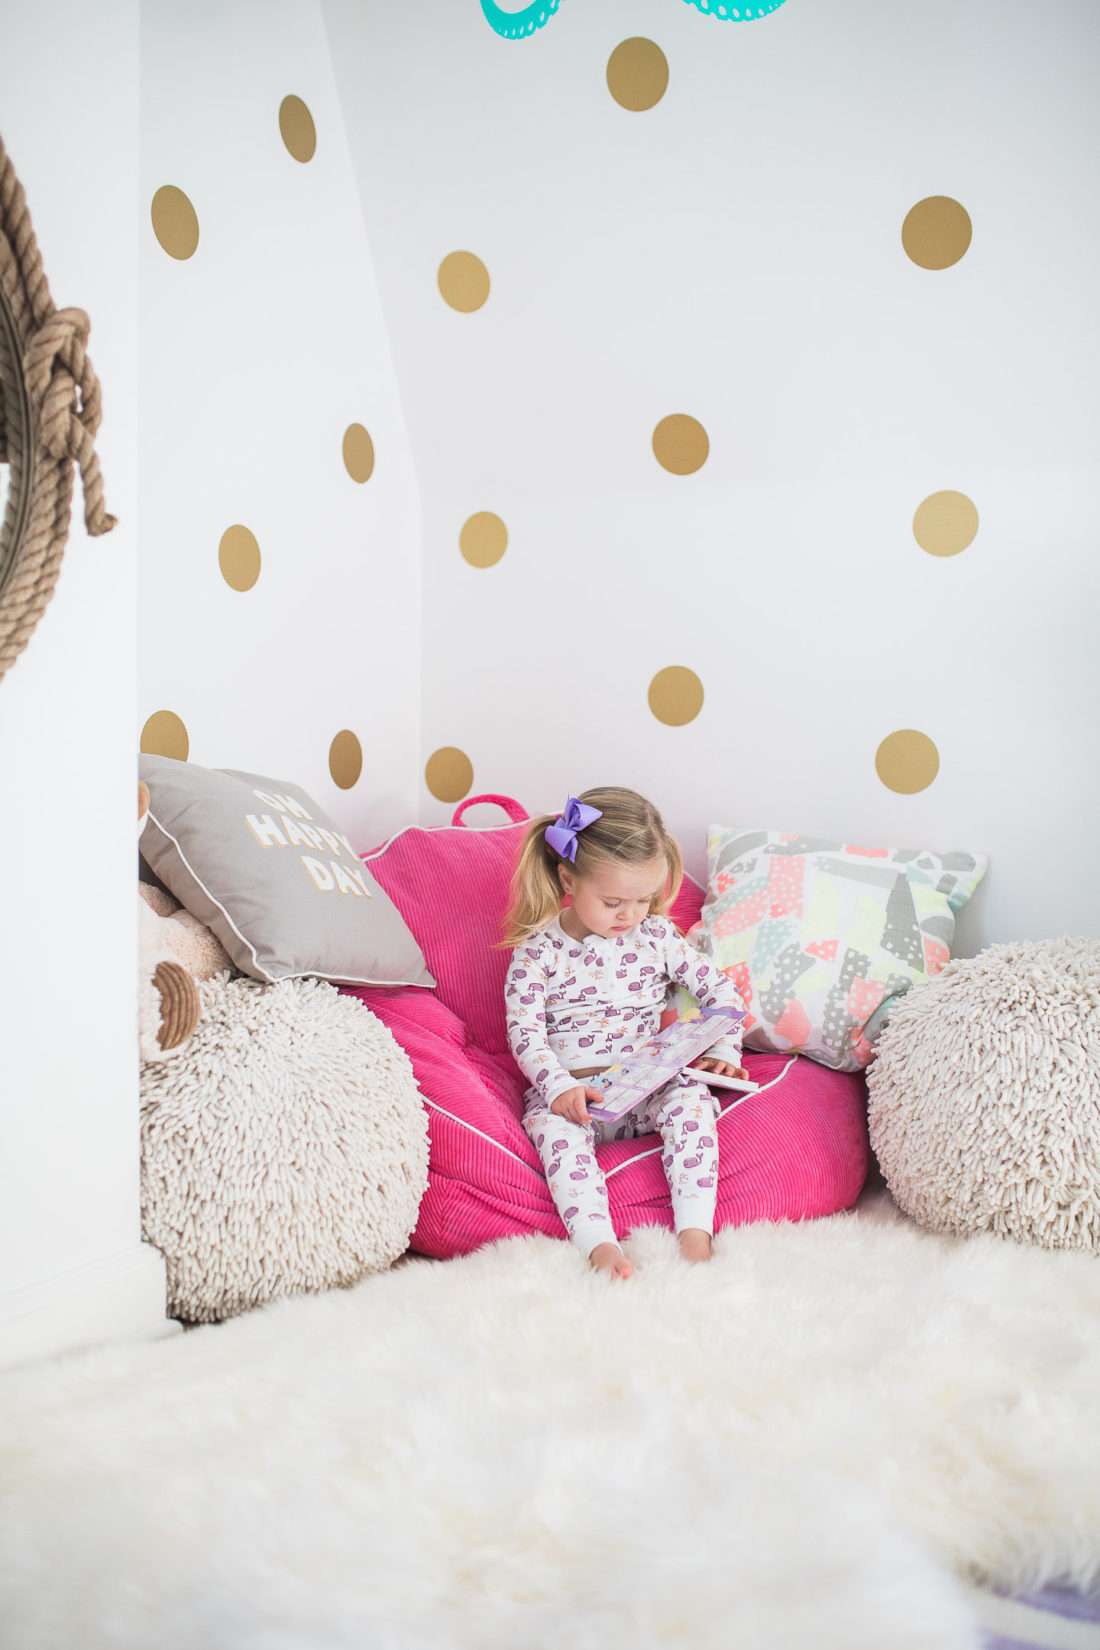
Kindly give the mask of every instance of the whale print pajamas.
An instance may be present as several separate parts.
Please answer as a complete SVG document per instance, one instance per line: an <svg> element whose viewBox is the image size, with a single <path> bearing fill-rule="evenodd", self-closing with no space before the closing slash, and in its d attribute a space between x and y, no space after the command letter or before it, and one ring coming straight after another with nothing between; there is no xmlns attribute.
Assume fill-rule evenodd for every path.
<svg viewBox="0 0 1100 1650"><path fill-rule="evenodd" d="M718 1169L717 1102L701 1078L684 1071L621 1118L577 1124L550 1111L555 1098L581 1081L571 1071L604 1065L628 1056L659 1030L660 1017L681 984L706 1008L744 1008L731 981L682 937L668 917L650 916L626 935L572 939L557 920L516 946L506 977L505 996L509 1041L514 1057L531 1084L525 1096L524 1126L540 1156L554 1200L569 1235L588 1253L599 1243L617 1241L609 1210L606 1185L594 1149L604 1141L659 1132L663 1141L662 1164L669 1182L676 1230L713 1228ZM740 1039L730 1036L707 1051L714 1058L740 1063Z"/></svg>
<svg viewBox="0 0 1100 1650"><path fill-rule="evenodd" d="M659 1132L663 1140L662 1164L670 1186L676 1232L693 1227L712 1232L717 1189L718 1153L716 1126L718 1102L703 1082L682 1074L651 1095L634 1110L613 1121L593 1118L584 1126L552 1113L548 1103L538 1100L525 1110L524 1125L539 1153L556 1205L569 1234L588 1254L598 1243L618 1241L610 1217L606 1184L595 1158L596 1143Z"/></svg>

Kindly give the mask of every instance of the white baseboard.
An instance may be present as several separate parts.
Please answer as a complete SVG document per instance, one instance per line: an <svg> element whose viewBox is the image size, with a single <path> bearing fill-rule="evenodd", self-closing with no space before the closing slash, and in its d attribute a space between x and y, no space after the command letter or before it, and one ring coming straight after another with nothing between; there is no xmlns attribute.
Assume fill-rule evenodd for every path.
<svg viewBox="0 0 1100 1650"><path fill-rule="evenodd" d="M180 1325L165 1316L165 1270L163 1256L151 1246L143 1243L0 1298L0 1367L6 1367L114 1341L134 1338L153 1339L179 1332Z"/></svg>

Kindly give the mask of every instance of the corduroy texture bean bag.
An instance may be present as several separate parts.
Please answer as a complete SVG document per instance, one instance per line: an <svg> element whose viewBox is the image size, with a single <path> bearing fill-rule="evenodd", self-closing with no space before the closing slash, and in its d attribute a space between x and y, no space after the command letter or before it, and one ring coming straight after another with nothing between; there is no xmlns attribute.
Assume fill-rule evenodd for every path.
<svg viewBox="0 0 1100 1650"><path fill-rule="evenodd" d="M437 990L349 988L383 1021L409 1055L428 1112L430 1147L428 1183L411 1243L421 1253L442 1257L468 1252L493 1239L534 1231L565 1238L540 1162L520 1123L525 1083L512 1058L506 1039L503 984L510 952L497 948L526 816L515 802L497 797L472 799L458 809L451 827L406 829L365 859L421 946ZM762 1091L723 1112L719 1122L720 1162L717 1225L828 1215L853 1204L869 1167L864 1075L836 1073L796 1055L748 1055L745 1063ZM672 1226L670 1198L660 1161L659 1136L602 1145L597 1156L607 1179L613 1221L621 1237L640 1225ZM499 801L516 823L501 827L471 830L460 823L463 810L474 800ZM704 890L687 877L671 915L685 931L699 916Z"/></svg>

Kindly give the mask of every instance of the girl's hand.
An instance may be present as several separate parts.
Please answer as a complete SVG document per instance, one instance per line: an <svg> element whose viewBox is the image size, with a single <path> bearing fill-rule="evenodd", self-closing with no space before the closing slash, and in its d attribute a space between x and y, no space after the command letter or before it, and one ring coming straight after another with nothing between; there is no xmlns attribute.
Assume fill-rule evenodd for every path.
<svg viewBox="0 0 1100 1650"><path fill-rule="evenodd" d="M691 1063L694 1067L715 1072L716 1074L743 1081L749 1081L749 1074L743 1066L734 1066L728 1062L704 1056Z"/></svg>
<svg viewBox="0 0 1100 1650"><path fill-rule="evenodd" d="M590 1120L587 1105L588 1100L598 1104L602 1096L602 1091L582 1083L558 1095L552 1103L550 1108L551 1112L582 1126L586 1125Z"/></svg>

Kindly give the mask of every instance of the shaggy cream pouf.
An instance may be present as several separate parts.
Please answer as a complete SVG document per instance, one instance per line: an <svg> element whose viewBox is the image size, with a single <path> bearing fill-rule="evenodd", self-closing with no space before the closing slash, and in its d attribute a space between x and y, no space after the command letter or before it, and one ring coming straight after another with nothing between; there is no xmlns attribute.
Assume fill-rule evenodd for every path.
<svg viewBox="0 0 1100 1650"><path fill-rule="evenodd" d="M972 1604L951 1571L1017 1589L1065 1575L1087 1586L1100 1562L1100 1266L1088 1255L1017 1246L986 1236L963 1242L927 1234L885 1212L723 1231L712 1264L687 1269L667 1232L649 1229L628 1242L636 1276L616 1286L592 1275L574 1247L546 1238L513 1239L459 1261L408 1263L344 1291L290 1300L165 1342L107 1349L0 1377L0 1643L20 1650L572 1650L978 1650Z"/></svg>
<svg viewBox="0 0 1100 1650"><path fill-rule="evenodd" d="M317 980L287 980L271 986L223 975L201 985L202 1018L194 1036L176 1060L142 1067L142 1200L144 1237L166 1255L170 1315L193 1321L220 1319L280 1295L353 1283L369 1271L385 1268L405 1249L427 1181L427 1123L409 1059L387 1028L358 1001Z"/></svg>
<svg viewBox="0 0 1100 1650"><path fill-rule="evenodd" d="M992 946L973 959L953 961L935 979L898 1000L880 1040L878 1057L869 1070L871 1144L898 1206L925 1226L962 1235L986 1230L1047 1247L1100 1249L1100 941L1064 938L1058 940Z"/></svg>

